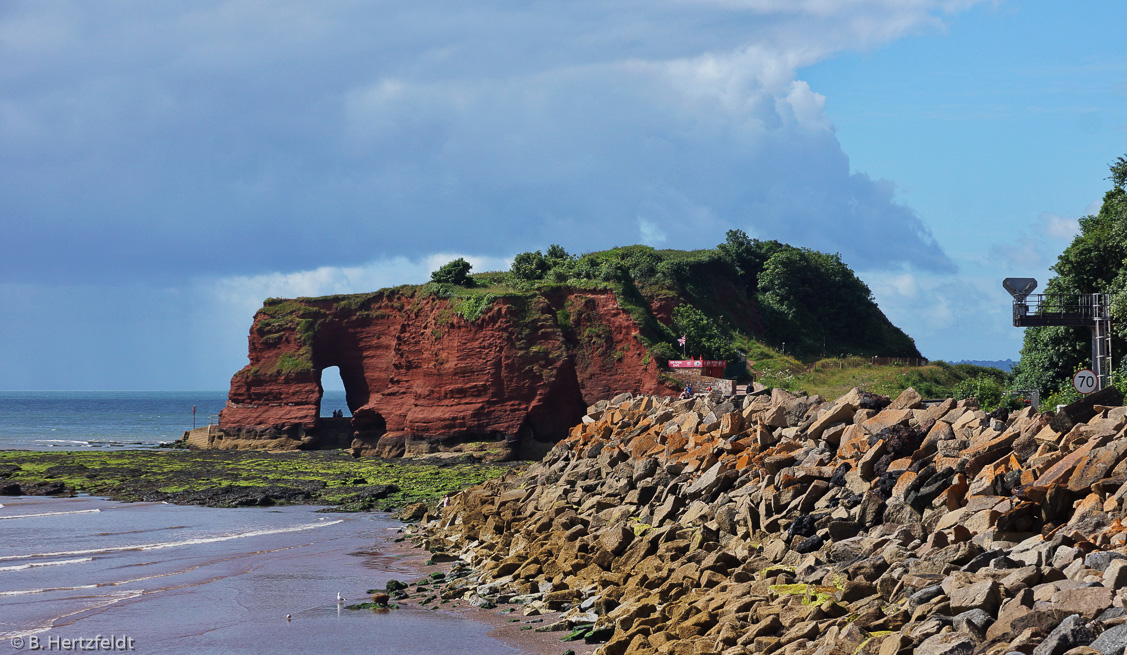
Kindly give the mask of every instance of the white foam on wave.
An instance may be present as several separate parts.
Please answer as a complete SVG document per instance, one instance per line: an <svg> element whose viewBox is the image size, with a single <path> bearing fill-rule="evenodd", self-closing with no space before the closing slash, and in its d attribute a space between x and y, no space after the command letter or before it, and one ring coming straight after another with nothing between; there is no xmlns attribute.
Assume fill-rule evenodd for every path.
<svg viewBox="0 0 1127 655"><path fill-rule="evenodd" d="M86 510L81 510L39 513L31 514L10 515L6 516L0 516L0 520L43 517L66 515L93 513L98 513L102 511L99 509L90 509Z"/></svg>
<svg viewBox="0 0 1127 655"><path fill-rule="evenodd" d="M121 586L181 575L201 568L205 565L194 565L186 568L170 571L166 571L138 577L121 580L66 587L50 587L8 591L0 591L0 597L7 596L17 596L62 591L69 591ZM216 561L229 561L255 555L281 552L295 548L304 547L312 544L306 544L299 546L289 546L267 550L255 551L221 559ZM198 584L200 583L187 583L189 584L165 588L171 589ZM152 593L141 590L136 594L145 593ZM215 581L220 578L213 578L207 582ZM87 558L81 561L88 561L94 558ZM0 640L4 636L0 634Z"/></svg>
<svg viewBox="0 0 1127 655"><path fill-rule="evenodd" d="M0 567L0 572L24 570L32 568L73 564L93 561L93 557L64 560L43 562L34 562L20 565Z"/></svg>
<svg viewBox="0 0 1127 655"><path fill-rule="evenodd" d="M334 525L345 521L341 519L334 521L319 522L279 528L254 530L240 533L233 533L175 541L144 544L138 544L46 553L36 553L20 555L6 555L0 556L0 561L52 557L96 554L134 550L143 551L221 542L237 539L259 536L297 532Z"/></svg>
<svg viewBox="0 0 1127 655"><path fill-rule="evenodd" d="M0 591L0 596L15 596L50 592L57 591L67 591L87 589L95 589L103 585L95 584L89 584L85 585L64 587L57 587L41 588L12 591Z"/></svg>
<svg viewBox="0 0 1127 655"><path fill-rule="evenodd" d="M93 603L49 620L43 625L28 629L8 632L0 632L0 640L9 640L16 637L25 637L49 631L62 621L76 615L90 611L102 609L111 605L138 597L147 592L143 590L130 590L126 591L112 592L106 596L96 598ZM66 589L80 589L93 588L94 584L69 588ZM0 595L11 595L6 592L0 592ZM50 588L38 591L51 591Z"/></svg>

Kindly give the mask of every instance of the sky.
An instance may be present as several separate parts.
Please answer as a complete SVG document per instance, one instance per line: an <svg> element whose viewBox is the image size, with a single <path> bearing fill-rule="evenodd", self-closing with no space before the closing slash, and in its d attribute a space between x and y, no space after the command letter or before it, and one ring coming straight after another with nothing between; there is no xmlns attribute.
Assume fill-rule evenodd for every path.
<svg viewBox="0 0 1127 655"><path fill-rule="evenodd" d="M1049 268L1110 187L1108 165L1127 151L1127 53L1121 38L1127 3L946 0L630 0L615 2L325 2L199 0L194 2L0 0L0 390L222 390L246 362L246 337L263 299L366 291L425 280L439 265L462 255L480 271L506 269L515 254L559 243L575 254L637 243L683 249L714 247L729 229L840 255L869 286L881 309L932 359L1018 359L1022 335L1012 324L1004 277L1050 278Z"/></svg>

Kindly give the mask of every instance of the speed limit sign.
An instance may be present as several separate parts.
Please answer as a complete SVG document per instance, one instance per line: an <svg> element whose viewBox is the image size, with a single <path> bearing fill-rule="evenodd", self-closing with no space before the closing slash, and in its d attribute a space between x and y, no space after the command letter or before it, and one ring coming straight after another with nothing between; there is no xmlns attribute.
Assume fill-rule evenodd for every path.
<svg viewBox="0 0 1127 655"><path fill-rule="evenodd" d="M1072 381L1073 385L1077 392L1084 394L1089 394L1096 391L1097 383L1097 377L1093 371L1089 369L1082 369L1075 374Z"/></svg>

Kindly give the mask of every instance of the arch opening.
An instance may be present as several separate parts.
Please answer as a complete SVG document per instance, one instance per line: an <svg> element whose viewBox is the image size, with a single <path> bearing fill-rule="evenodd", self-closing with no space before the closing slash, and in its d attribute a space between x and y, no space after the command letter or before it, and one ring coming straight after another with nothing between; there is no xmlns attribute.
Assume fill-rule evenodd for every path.
<svg viewBox="0 0 1127 655"><path fill-rule="evenodd" d="M307 447L318 449L348 448L351 444L355 431L353 425L354 412L362 403L357 404L359 395L356 389L350 387L346 373L339 366L327 366L321 369L318 382L317 413L316 424Z"/></svg>
<svg viewBox="0 0 1127 655"><path fill-rule="evenodd" d="M331 366L322 369L320 380L320 393L318 413L319 418L350 418L352 414L352 408L348 401L348 393L339 367Z"/></svg>

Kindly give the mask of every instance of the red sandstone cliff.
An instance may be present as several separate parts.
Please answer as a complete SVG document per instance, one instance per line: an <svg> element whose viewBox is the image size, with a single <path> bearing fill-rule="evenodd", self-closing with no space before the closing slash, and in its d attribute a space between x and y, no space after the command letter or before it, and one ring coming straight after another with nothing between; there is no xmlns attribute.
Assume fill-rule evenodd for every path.
<svg viewBox="0 0 1127 655"><path fill-rule="evenodd" d="M226 434L276 444L280 435L313 443L328 421L319 418L322 369L339 366L356 435L353 452L397 456L409 452L461 447L468 442L486 442L485 452L495 458L529 455L565 436L593 401L626 391L654 394L672 393L658 378L658 367L638 338L639 328L610 291L578 291L498 297L474 320L464 319L466 300L427 296L414 287L359 295L268 302L256 315L249 339L249 364L233 377L227 406L220 415L220 426Z"/></svg>

